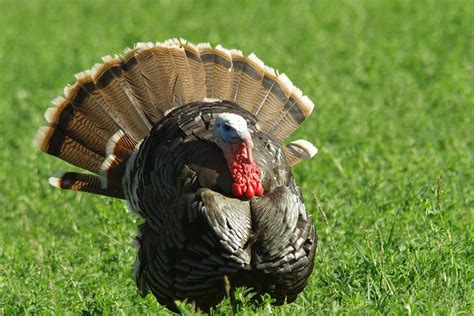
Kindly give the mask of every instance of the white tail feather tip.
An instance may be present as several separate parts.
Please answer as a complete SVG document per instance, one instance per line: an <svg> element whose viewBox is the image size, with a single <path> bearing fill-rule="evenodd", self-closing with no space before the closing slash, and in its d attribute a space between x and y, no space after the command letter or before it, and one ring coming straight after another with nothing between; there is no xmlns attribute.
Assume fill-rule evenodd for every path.
<svg viewBox="0 0 474 316"><path fill-rule="evenodd" d="M61 188L61 180L65 173L66 172L56 172L55 174L48 179L48 183L52 186L57 188Z"/></svg>
<svg viewBox="0 0 474 316"><path fill-rule="evenodd" d="M114 151L115 147L117 143L125 134L123 130L119 130L114 134L113 134L111 138L107 141L106 148L106 152L107 156L112 155Z"/></svg>
<svg viewBox="0 0 474 316"><path fill-rule="evenodd" d="M38 149L42 151L45 151L47 147L48 139L50 135L52 128L48 126L43 126L41 127L40 127L36 135L34 142L34 146Z"/></svg>
<svg viewBox="0 0 474 316"><path fill-rule="evenodd" d="M302 104L307 112L306 118L307 117L311 114L313 110L315 105L314 104L307 96L303 96L300 100L301 100Z"/></svg>
<svg viewBox="0 0 474 316"><path fill-rule="evenodd" d="M307 154L307 158L304 159L309 159L315 156L318 152L318 150L313 144L306 140L301 139L292 142L287 145L288 146L290 147L293 146L299 147L301 149Z"/></svg>

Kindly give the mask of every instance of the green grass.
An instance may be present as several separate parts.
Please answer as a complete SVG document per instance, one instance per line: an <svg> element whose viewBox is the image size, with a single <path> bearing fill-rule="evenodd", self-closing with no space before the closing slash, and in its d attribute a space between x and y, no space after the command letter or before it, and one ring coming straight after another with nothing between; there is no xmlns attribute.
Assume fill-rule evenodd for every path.
<svg viewBox="0 0 474 316"><path fill-rule="evenodd" d="M56 190L47 185L47 179L54 171L70 169L66 164L33 149L32 140L36 130L44 121L42 114L65 84L73 81L73 74L91 67L103 55L116 53L138 41L161 41L173 37L183 37L194 42L206 41L255 53L268 64L285 72L318 105L313 115L292 138L309 138L321 149L316 158L295 168L295 174L304 191L308 211L314 214L319 240L314 272L305 291L295 303L281 307L260 306L259 313L294 314L334 313L355 314L472 314L474 295L473 215L474 57L474 1L345 1L334 4L330 1L266 2L154 1L129 3L125 1L0 1L0 314L114 314L167 313L150 295L144 299L138 295L132 280L132 269L135 253L132 243L137 222L121 202L105 198ZM243 295L240 312L252 313ZM229 312L229 302L223 302L216 314Z"/></svg>

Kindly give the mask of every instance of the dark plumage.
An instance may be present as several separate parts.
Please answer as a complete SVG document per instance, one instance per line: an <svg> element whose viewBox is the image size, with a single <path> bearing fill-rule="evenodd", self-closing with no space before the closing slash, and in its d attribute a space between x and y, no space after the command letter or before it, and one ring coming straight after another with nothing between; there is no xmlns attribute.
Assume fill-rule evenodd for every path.
<svg viewBox="0 0 474 316"><path fill-rule="evenodd" d="M47 126L40 129L36 144L42 150L96 174L62 173L51 178L50 183L60 188L87 192L127 199L131 209L145 219L139 229L137 258L135 272L136 283L142 295L152 292L160 303L175 311L175 300L188 299L204 310L216 305L233 288L239 286L251 287L259 294L268 293L280 304L293 301L303 289L312 270L316 239L312 218L306 214L302 195L291 173L291 165L313 156L317 150L309 143L303 140L292 142L282 149L280 142L290 135L311 112L313 104L283 75L277 75L252 55L246 58L239 52L202 44L195 46L183 41L170 40L164 44L140 44L133 50L127 50L124 58L104 58L105 63L77 76L78 81L53 103L57 105L46 112ZM259 170L252 178L235 178L232 171L240 160L245 171L253 165ZM222 131L216 129L217 118L230 119L227 128L234 137L221 138ZM237 146L244 146L243 159L232 162ZM243 191L240 197L233 188L237 180Z"/></svg>

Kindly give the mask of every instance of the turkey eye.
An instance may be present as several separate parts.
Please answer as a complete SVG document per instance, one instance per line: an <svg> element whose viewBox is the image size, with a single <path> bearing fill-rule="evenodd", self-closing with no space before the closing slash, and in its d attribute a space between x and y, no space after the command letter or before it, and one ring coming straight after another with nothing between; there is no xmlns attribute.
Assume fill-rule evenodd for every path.
<svg viewBox="0 0 474 316"><path fill-rule="evenodd" d="M231 130L231 127L230 126L226 124L225 126L224 124L224 130L227 132Z"/></svg>

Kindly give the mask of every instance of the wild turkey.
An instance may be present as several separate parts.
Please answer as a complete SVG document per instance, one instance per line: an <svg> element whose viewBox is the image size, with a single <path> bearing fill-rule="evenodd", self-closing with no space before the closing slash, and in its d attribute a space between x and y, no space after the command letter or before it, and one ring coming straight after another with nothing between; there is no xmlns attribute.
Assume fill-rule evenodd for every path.
<svg viewBox="0 0 474 316"><path fill-rule="evenodd" d="M90 70L76 75L77 81L64 89L64 95L55 99L45 115L48 124L39 129L35 145L41 150L92 173L64 172L51 177L49 181L55 187L126 199L131 210L144 219L137 238L138 250L135 271L136 284L142 296L151 291L160 303L176 311L175 300L187 299L207 311L238 286L252 287L257 294L269 293L277 304L292 302L303 289L312 270L316 239L312 218L306 213L301 192L291 173L291 166L316 154L316 147L304 140L294 141L282 148L281 144L312 113L313 103L294 86L287 77L266 66L253 54L245 57L239 50L227 50L219 46L213 48L208 44L194 45L183 40L169 40L164 43L139 43L132 49L126 49L123 56L103 57L104 64L97 64Z"/></svg>

